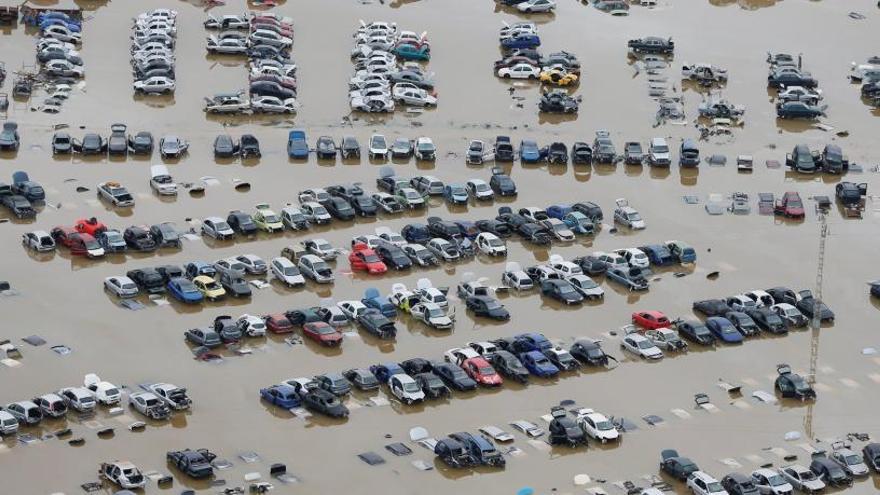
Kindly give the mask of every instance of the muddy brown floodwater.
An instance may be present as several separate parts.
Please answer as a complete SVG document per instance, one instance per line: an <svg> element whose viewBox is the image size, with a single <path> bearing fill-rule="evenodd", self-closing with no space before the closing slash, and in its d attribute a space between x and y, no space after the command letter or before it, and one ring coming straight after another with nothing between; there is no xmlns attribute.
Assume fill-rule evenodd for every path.
<svg viewBox="0 0 880 495"><path fill-rule="evenodd" d="M662 0L656 9L633 6L629 17L612 17L572 0L561 0L554 16L536 16L544 51L569 50L582 60L582 81L574 93L584 98L577 118L538 117L538 87L514 83L516 101L490 70L498 56L498 27L524 18L487 0L434 0L361 3L354 0L293 0L274 9L295 19L300 109L296 117L205 118L202 97L245 87L246 71L240 60L205 55L204 10L188 2L150 1L79 2L86 10L81 53L88 77L56 116L29 110L43 98L12 103L8 117L20 124L21 151L0 156L4 177L21 168L46 187L49 203L33 222L0 224L0 273L19 293L0 298L4 320L0 334L22 347L19 367L0 366L0 403L9 403L77 384L88 371L134 390L139 382L164 381L187 387L195 403L191 412L133 433L124 428L138 413L112 418L102 409L94 421L117 429L114 439L98 439L95 424L70 417L21 430L38 437L67 426L86 443L76 448L52 437L28 444L6 437L0 445L0 492L14 494L78 493L104 460L128 459L144 470L175 474L174 494L189 486L205 494L221 490L183 478L164 463L166 450L207 447L234 464L216 475L230 486L244 486L243 475L282 461L301 483L275 486L278 493L511 493L528 486L538 493L581 493L571 477L585 472L608 493L625 493L613 483L656 475L660 449L675 447L719 479L734 469L721 461L731 459L746 473L766 462L783 465L786 450L808 465L810 438L786 443L787 431L805 432L810 414L813 438L827 441L858 431L880 436L880 360L861 349L880 346L876 330L880 305L868 295L867 281L877 278L878 214L870 197L863 219L846 219L836 207L830 210L823 293L838 319L820 330L815 407L787 401L769 405L750 398L755 390L772 391L776 364L786 362L806 374L810 360L810 332L802 330L648 363L622 357L618 338L605 334L627 323L633 310L652 309L692 319L691 301L779 285L814 289L820 233L811 195L832 195L839 179L868 183L869 195L880 186L874 171L880 120L846 78L850 63L876 54L880 15L874 1L730 1ZM310 344L289 346L277 337L251 343L255 352L213 364L195 361L181 333L221 315L262 314L317 304L320 298L357 299L372 285L387 293L392 283L428 277L438 286L454 286L467 271L498 282L505 262L480 257L460 264L375 278L347 275L347 261L339 261L335 286L289 290L275 284L255 292L251 301L122 309L101 288L103 278L141 267L253 253L267 259L306 236L322 236L338 247L382 224L398 230L410 221L424 221L425 213L335 224L308 234L284 233L222 243L186 240L182 249L88 261L62 251L36 256L19 246L20 235L94 215L113 227L195 219L269 202L278 210L302 189L358 180L372 190L379 163L288 160L284 150L289 128L305 128L311 144L320 135L354 134L364 145L371 133L432 137L440 150L435 164L394 163L398 175L432 174L449 183L489 177L491 167L466 168L463 154L468 140L504 134L540 142L592 140L595 129L609 129L619 150L625 141L667 136L674 151L683 137L698 137L694 125L652 127L656 105L647 95L647 80L628 64L626 40L646 35L673 36L677 48L669 76L674 83L682 62L708 62L730 70L724 96L747 107L745 126L717 142L701 143L703 154L726 154L728 166L687 171L616 166L506 166L521 190L514 207L591 200L605 209L606 225L593 239L537 250L511 239L508 259L528 266L557 253L567 257L678 238L695 246L699 257L694 269L680 279L663 269L647 294L628 294L600 279L607 293L604 302L569 310L533 294L503 298L513 318L507 324L493 324L466 314L462 301L453 300L459 319L453 332L431 331L403 318L396 341L381 343L350 333L339 352L324 352ZM355 408L348 420L301 419L260 402L257 389L285 379L420 356L438 359L444 351L469 341L493 339L536 330L567 344L579 336L599 337L621 363L613 369L585 371L497 390L454 395L451 400L412 407L396 404ZM408 429L421 424L435 436L520 419L535 421L564 398L634 422L639 429L625 434L621 445L545 449L517 433L515 443L524 455L509 456L506 470L449 470L407 438ZM440 106L417 115L355 116L348 125L347 81L352 69L348 55L359 19L396 21L403 29L429 33ZM76 138L88 130L107 134L115 121L159 135L178 134L191 142L189 155L168 165L178 182L214 175L221 182L200 198L158 199L148 187L149 166L161 158L96 159L52 158L49 144L54 124L67 124ZM178 9L177 91L171 98L132 97L128 47L131 17L156 6ZM767 50L803 53L804 66L820 81L834 133L795 123L778 124L765 83ZM866 171L844 177L802 176L763 166L803 141L816 150L833 140ZM22 26L0 28L0 57L11 73L2 91L10 93L14 69L34 63L35 32ZM214 161L210 143L221 132L257 135L264 154L259 162ZM756 193L798 191L808 207L804 222L788 222L757 214ZM109 209L94 199L94 185L112 178L130 187L138 203L129 213ZM709 216L702 207L709 193L749 192L752 214ZM641 232L609 232L614 200L622 196L642 212L648 227ZM460 219L491 218L502 201L452 209L433 197L429 215ZM754 173L738 174L733 163L737 154L755 155ZM744 397L735 401L716 385L719 378L743 385ZM877 493L880 481L874 473L847 493ZM415 453L396 458L382 447L395 441L408 442ZM694 410L693 395L708 393L718 412ZM690 89L682 93L691 123L701 95ZM388 462L371 468L355 455L378 451ZM230 0L213 13L241 13L246 7L242 1ZM34 333L49 343L35 348L19 340ZM653 428L639 418L651 413L666 420ZM250 192L234 191L233 178L249 181ZM248 465L237 455L254 451L262 460ZM423 473L410 463L418 458L436 468ZM61 357L48 347L62 343L73 349ZM683 195L699 196L700 205L686 205ZM864 12L865 20L850 19L848 11ZM146 492L161 492L151 480Z"/></svg>

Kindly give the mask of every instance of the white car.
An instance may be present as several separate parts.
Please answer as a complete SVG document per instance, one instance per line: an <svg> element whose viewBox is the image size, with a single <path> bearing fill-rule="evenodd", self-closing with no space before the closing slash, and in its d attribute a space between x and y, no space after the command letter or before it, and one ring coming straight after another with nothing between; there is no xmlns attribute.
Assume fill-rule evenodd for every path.
<svg viewBox="0 0 880 495"><path fill-rule="evenodd" d="M745 295L736 295L726 299L726 303L735 311L744 311L757 308L757 305L755 301Z"/></svg>
<svg viewBox="0 0 880 495"><path fill-rule="evenodd" d="M565 260L559 255L550 255L548 266L558 274L559 278L566 279L576 275L583 275L583 270L578 264Z"/></svg>
<svg viewBox="0 0 880 495"><path fill-rule="evenodd" d="M220 39L216 36L208 36L207 49L208 52L224 54L245 54L248 50L248 45L246 40L235 38L226 38Z"/></svg>
<svg viewBox="0 0 880 495"><path fill-rule="evenodd" d="M479 355L483 356L487 356L492 354L498 351L498 347L494 344L490 342L486 341L480 341L478 342L468 342L467 346L475 350Z"/></svg>
<svg viewBox="0 0 880 495"><path fill-rule="evenodd" d="M808 318L796 307L787 303L782 303L776 304L769 308L778 315L787 325L795 327L806 325L808 322Z"/></svg>
<svg viewBox="0 0 880 495"><path fill-rule="evenodd" d="M19 423L15 416L4 410L0 410L0 434L5 435L14 435L18 431Z"/></svg>
<svg viewBox="0 0 880 495"><path fill-rule="evenodd" d="M332 222L332 217L326 209L325 207L315 202L308 202L301 204L301 210L307 221L311 223L322 224L326 224Z"/></svg>
<svg viewBox="0 0 880 495"><path fill-rule="evenodd" d="M320 257L323 261L333 261L339 256L339 250L333 247L326 239L320 238L315 238L313 239L306 239L300 243L307 253Z"/></svg>
<svg viewBox="0 0 880 495"><path fill-rule="evenodd" d="M276 278L289 287L301 286L305 284L305 280L299 270L293 262L286 258L282 257L277 257L272 259L270 264L271 270Z"/></svg>
<svg viewBox="0 0 880 495"><path fill-rule="evenodd" d="M777 99L783 102L794 101L802 102L811 105L817 105L823 98L820 90L813 90L800 86L789 86L777 94Z"/></svg>
<svg viewBox="0 0 880 495"><path fill-rule="evenodd" d="M641 335L634 333L624 337L621 343L621 349L632 353L640 357L651 360L658 360L664 357L663 352L648 339Z"/></svg>
<svg viewBox="0 0 880 495"><path fill-rule="evenodd" d="M177 195L177 186L169 172L167 166L160 164L150 166L150 186L158 195L171 196Z"/></svg>
<svg viewBox="0 0 880 495"><path fill-rule="evenodd" d="M619 223L633 230L641 230L646 228L645 222L637 210L629 205L627 200L623 198L620 198L616 200L617 207L614 212L614 219L615 223Z"/></svg>
<svg viewBox="0 0 880 495"><path fill-rule="evenodd" d="M247 14L238 15L234 14L215 17L214 15L208 14L208 18L203 22L203 26L207 29L248 29L250 25Z"/></svg>
<svg viewBox="0 0 880 495"><path fill-rule="evenodd" d="M535 288L534 282L524 270L523 271L518 263L510 262L502 275L501 282L503 286L509 287L517 291L527 291Z"/></svg>
<svg viewBox="0 0 880 495"><path fill-rule="evenodd" d="M235 233L224 219L217 217L207 217L202 221L201 230L202 234L212 238L222 240L234 238Z"/></svg>
<svg viewBox="0 0 880 495"><path fill-rule="evenodd" d="M401 247L407 244L407 241L398 233L393 231L387 227L379 227L375 229L376 235L381 239L387 242L396 246ZM370 246L371 248L376 246Z"/></svg>
<svg viewBox="0 0 880 495"><path fill-rule="evenodd" d="M611 421L604 415L588 408L583 408L575 411L578 422L587 435L604 443L611 441L617 441L620 437L620 433Z"/></svg>
<svg viewBox="0 0 880 495"><path fill-rule="evenodd" d="M512 66L500 68L497 72L498 77L504 78L521 79L537 79L541 72L539 67L526 63L517 63Z"/></svg>
<svg viewBox="0 0 880 495"><path fill-rule="evenodd" d="M342 301L337 303L337 306L344 315L351 320L355 320L364 312L368 309L362 302L355 300L349 300L347 301Z"/></svg>
<svg viewBox="0 0 880 495"><path fill-rule="evenodd" d="M538 30L537 26L534 22L526 21L522 21L512 24L503 23L506 24L499 30L499 37L501 40L525 34L531 35L534 34L538 34Z"/></svg>
<svg viewBox="0 0 880 495"><path fill-rule="evenodd" d="M620 249L613 251L617 254L623 257L631 267L638 268L649 268L650 264L650 261L646 254L641 250L636 248L627 248L625 249Z"/></svg>
<svg viewBox="0 0 880 495"><path fill-rule="evenodd" d="M773 297L767 292L763 290L755 290L744 293L744 295L756 302L757 307L768 307L772 306L776 303Z"/></svg>
<svg viewBox="0 0 880 495"><path fill-rule="evenodd" d="M293 44L293 40L278 33L267 29L257 29L251 33L248 39L253 44L260 44L278 47L281 48L288 48Z"/></svg>
<svg viewBox="0 0 880 495"><path fill-rule="evenodd" d="M274 96L256 96L251 99L251 108L254 112L261 113L296 113L297 102L295 98L288 98L284 100Z"/></svg>
<svg viewBox="0 0 880 495"><path fill-rule="evenodd" d="M388 383L391 393L405 404L409 405L418 402L424 401L425 395L422 389L419 385L413 378L406 374L396 374L391 376Z"/></svg>
<svg viewBox="0 0 880 495"><path fill-rule="evenodd" d="M487 232L481 232L475 239L474 244L479 251L490 256L507 256L507 247L504 241L494 234Z"/></svg>
<svg viewBox="0 0 880 495"><path fill-rule="evenodd" d="M402 247L402 248L409 258L416 264L423 267L433 266L437 264L437 259L426 247L420 244L410 243Z"/></svg>
<svg viewBox="0 0 880 495"><path fill-rule="evenodd" d="M393 99L388 96L383 95L379 96L356 96L350 99L350 105L353 110L371 113L385 112L389 113L395 111L395 104Z"/></svg>
<svg viewBox="0 0 880 495"><path fill-rule="evenodd" d="M598 251L593 253L594 258L605 263L610 268L626 270L629 268L628 262L621 256L615 253L607 253Z"/></svg>
<svg viewBox="0 0 880 495"><path fill-rule="evenodd" d="M439 238L435 238L430 240L426 246L426 248L430 251L439 259L446 261L455 261L461 258L461 252L455 245L445 239Z"/></svg>
<svg viewBox="0 0 880 495"><path fill-rule="evenodd" d="M417 280L417 285L416 294L418 294L422 302L435 304L444 309L448 308L449 302L445 292L433 286L429 279L425 278Z"/></svg>
<svg viewBox="0 0 880 495"><path fill-rule="evenodd" d="M258 256L253 254L244 254L236 257L236 260L245 266L246 272L253 275L259 275L267 273L268 267L264 260Z"/></svg>
<svg viewBox="0 0 880 495"><path fill-rule="evenodd" d="M42 37L56 39L63 42L78 44L81 42L81 33L71 31L65 26L58 24L54 24L43 29L41 33Z"/></svg>
<svg viewBox="0 0 880 495"><path fill-rule="evenodd" d="M788 482L784 476L774 469L762 468L752 472L751 479L762 495L791 495L793 491L792 485Z"/></svg>
<svg viewBox="0 0 880 495"><path fill-rule="evenodd" d="M205 97L205 102L204 111L208 113L240 113L250 110L250 101L241 93L222 93L216 95L211 98Z"/></svg>
<svg viewBox="0 0 880 495"><path fill-rule="evenodd" d="M527 0L516 5L517 10L524 13L550 12L555 9L556 3L552 0Z"/></svg>
<svg viewBox="0 0 880 495"><path fill-rule="evenodd" d="M67 387L59 390L58 394L64 401L68 407L82 413L88 413L94 411L96 404L95 397L89 389L82 387Z"/></svg>
<svg viewBox="0 0 880 495"><path fill-rule="evenodd" d="M448 315L444 309L437 304L430 302L420 302L410 307L410 315L415 319L424 323L432 328L439 329L451 329L454 325L454 318Z"/></svg>
<svg viewBox="0 0 880 495"><path fill-rule="evenodd" d="M424 106L428 107L437 105L437 98L429 94L424 90L395 86L393 92L393 97L395 101L412 106Z"/></svg>
<svg viewBox="0 0 880 495"><path fill-rule="evenodd" d="M47 74L52 76L81 78L84 74L84 70L83 68L63 59L56 59L48 61L44 64L43 69Z"/></svg>
<svg viewBox="0 0 880 495"><path fill-rule="evenodd" d="M424 137L417 137L414 149L414 153L416 160L436 160L436 147L431 138L422 136Z"/></svg>
<svg viewBox="0 0 880 495"><path fill-rule="evenodd" d="M664 350L673 351L686 351L688 346L686 342L684 342L676 332L668 328L656 328L658 329L645 330L644 335L656 346Z"/></svg>
<svg viewBox="0 0 880 495"><path fill-rule="evenodd" d="M174 410L186 410L190 408L192 403L186 392L186 388L179 387L173 384L160 382L148 385L145 388L152 393L170 408Z"/></svg>
<svg viewBox="0 0 880 495"><path fill-rule="evenodd" d="M389 151L387 141L383 134L374 134L370 136L368 150L370 159L377 159L386 160Z"/></svg>
<svg viewBox="0 0 880 495"><path fill-rule="evenodd" d="M56 244L54 240L48 232L40 230L35 230L22 235L22 244L28 248L38 252L47 252L55 250Z"/></svg>
<svg viewBox="0 0 880 495"><path fill-rule="evenodd" d="M494 199L494 192L487 182L481 179L471 179L466 182L465 186L468 193L477 200L482 201L490 200Z"/></svg>
<svg viewBox="0 0 880 495"><path fill-rule="evenodd" d="M83 384L94 396L98 402L106 406L113 406L120 403L122 395L119 388L113 384L109 382L101 380L99 376L93 373L89 373L84 376Z"/></svg>
<svg viewBox="0 0 880 495"><path fill-rule="evenodd" d="M594 281L589 276L582 274L578 274L564 278L579 292L588 300L602 300L604 297L604 290Z"/></svg>
<svg viewBox="0 0 880 495"><path fill-rule="evenodd" d="M222 259L215 261L213 265L218 274L227 274L234 278L241 278L245 276L247 272L247 267L242 263L232 256L231 258Z"/></svg>
<svg viewBox="0 0 880 495"><path fill-rule="evenodd" d="M687 486L694 495L728 495L728 493L716 479L707 473L700 471L696 471L690 475L687 481Z"/></svg>
<svg viewBox="0 0 880 495"><path fill-rule="evenodd" d="M826 487L825 483L811 470L803 466L795 464L796 465L785 466L780 469L780 473L786 480L790 484L796 489L805 493L821 493Z"/></svg>
<svg viewBox="0 0 880 495"><path fill-rule="evenodd" d="M151 392L139 392L128 395L128 405L150 419L158 420L167 419L170 415L170 410L164 401Z"/></svg>
<svg viewBox="0 0 880 495"><path fill-rule="evenodd" d="M106 289L118 297L123 298L136 297L139 291L137 286L128 276L112 276L104 279L104 285Z"/></svg>
<svg viewBox="0 0 880 495"><path fill-rule="evenodd" d="M450 349L443 353L443 357L445 361L458 365L468 359L479 357L481 356L474 348L467 346L469 347L459 347Z"/></svg>
<svg viewBox="0 0 880 495"><path fill-rule="evenodd" d="M248 314L242 314L236 321L237 326L239 327L244 334L250 337L260 337L265 336L266 330L266 324L262 318Z"/></svg>

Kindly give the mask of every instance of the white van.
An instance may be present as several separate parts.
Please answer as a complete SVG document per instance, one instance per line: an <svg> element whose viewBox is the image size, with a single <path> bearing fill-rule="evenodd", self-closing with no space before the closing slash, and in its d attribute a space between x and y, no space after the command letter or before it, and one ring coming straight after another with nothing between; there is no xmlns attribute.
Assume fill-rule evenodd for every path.
<svg viewBox="0 0 880 495"><path fill-rule="evenodd" d="M16 433L18 429L19 424L17 419L11 414L3 410L0 410L0 434L5 435L11 435Z"/></svg>
<svg viewBox="0 0 880 495"><path fill-rule="evenodd" d="M151 165L151 175L150 184L151 188L161 195L177 195L177 186L170 174L167 167L161 164Z"/></svg>

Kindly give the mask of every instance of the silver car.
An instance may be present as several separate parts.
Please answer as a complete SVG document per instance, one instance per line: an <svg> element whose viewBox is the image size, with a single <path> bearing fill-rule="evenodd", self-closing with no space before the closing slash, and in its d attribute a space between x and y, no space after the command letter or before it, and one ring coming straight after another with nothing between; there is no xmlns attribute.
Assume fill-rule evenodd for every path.
<svg viewBox="0 0 880 495"><path fill-rule="evenodd" d="M317 256L312 254L307 254L300 258L297 266L304 276L318 283L333 283L334 277L332 270L326 262Z"/></svg>
<svg viewBox="0 0 880 495"><path fill-rule="evenodd" d="M138 287L128 276L112 276L104 279L104 285L106 289L118 297L123 298L135 297L138 293Z"/></svg>

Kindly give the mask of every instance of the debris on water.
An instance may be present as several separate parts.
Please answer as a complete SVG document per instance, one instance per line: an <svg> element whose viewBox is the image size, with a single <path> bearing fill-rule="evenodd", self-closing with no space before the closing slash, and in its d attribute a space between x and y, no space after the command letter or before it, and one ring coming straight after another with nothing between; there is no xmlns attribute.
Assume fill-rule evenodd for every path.
<svg viewBox="0 0 880 495"><path fill-rule="evenodd" d="M81 437L77 438L75 438L68 441L68 444L72 446L80 446L85 444L85 439Z"/></svg>
<svg viewBox="0 0 880 495"><path fill-rule="evenodd" d="M673 277L680 278L685 276L689 274L686 272L676 272L672 275L675 276Z"/></svg>
<svg viewBox="0 0 880 495"><path fill-rule="evenodd" d="M784 439L787 441L795 441L801 439L801 435L800 432L796 431L790 431L786 433L785 432Z"/></svg>
<svg viewBox="0 0 880 495"><path fill-rule="evenodd" d="M576 404L576 401L570 399L566 399L559 402L559 405L563 407L570 407Z"/></svg>
<svg viewBox="0 0 880 495"><path fill-rule="evenodd" d="M863 172L863 167L860 165L855 163L851 163L848 168L848 172L852 172L859 173Z"/></svg>
<svg viewBox="0 0 880 495"><path fill-rule="evenodd" d="M373 466L383 464L385 463L385 460L378 454L374 452L371 451L359 454L358 453L358 457L363 461L369 465Z"/></svg>
<svg viewBox="0 0 880 495"><path fill-rule="evenodd" d="M70 428L63 428L65 429L58 430L53 433L54 437L59 439L71 435L72 432Z"/></svg>
<svg viewBox="0 0 880 495"><path fill-rule="evenodd" d="M257 462L261 459L259 455L252 451L247 451L241 453L238 455L240 459L249 464Z"/></svg>
<svg viewBox="0 0 880 495"><path fill-rule="evenodd" d="M591 482L591 479L589 475L585 474L579 474L574 476L573 481L574 485L577 486L582 486L587 484Z"/></svg>
<svg viewBox="0 0 880 495"><path fill-rule="evenodd" d="M420 460L414 460L411 464L418 469L422 471L428 471L433 470L433 466L432 466L423 460L418 459Z"/></svg>
<svg viewBox="0 0 880 495"><path fill-rule="evenodd" d="M128 299L126 299L119 302L120 306L130 310L140 310L145 308L146 306L141 303L140 302Z"/></svg>
<svg viewBox="0 0 880 495"><path fill-rule="evenodd" d="M414 427L409 430L409 436L412 441L417 441L430 437L427 429L423 427Z"/></svg>
<svg viewBox="0 0 880 495"><path fill-rule="evenodd" d="M396 456L403 456L410 455L413 451L409 447L402 443L398 442L386 445L384 448Z"/></svg>
<svg viewBox="0 0 880 495"><path fill-rule="evenodd" d="M96 492L102 489L102 484L98 482L89 482L81 484L81 488L88 493Z"/></svg>
<svg viewBox="0 0 880 495"><path fill-rule="evenodd" d="M76 192L81 193L90 191L91 190L87 187L81 186L77 186L76 188Z"/></svg>
<svg viewBox="0 0 880 495"><path fill-rule="evenodd" d="M861 351L863 355L873 355L877 354L877 349L873 347L867 347L862 349L862 351Z"/></svg>
<svg viewBox="0 0 880 495"><path fill-rule="evenodd" d="M720 274L720 272L718 271L712 271L706 275L706 278L710 280L714 280L718 278Z"/></svg>
<svg viewBox="0 0 880 495"><path fill-rule="evenodd" d="M849 132L848 130L844 130L836 133L836 136L841 137L847 137L849 136Z"/></svg>
<svg viewBox="0 0 880 495"><path fill-rule="evenodd" d="M517 491L516 495L533 495L534 493L534 489L530 487L523 487Z"/></svg>
<svg viewBox="0 0 880 495"><path fill-rule="evenodd" d="M33 335L22 338L23 341L33 346L40 346L46 344L46 341L41 337L37 335Z"/></svg>
<svg viewBox="0 0 880 495"><path fill-rule="evenodd" d="M648 424L652 426L658 425L664 422L664 420L662 417L655 415L647 415L642 417L643 420Z"/></svg>
<svg viewBox="0 0 880 495"><path fill-rule="evenodd" d="M72 349L65 345L57 345L50 348L57 354L62 356L66 356L70 354L72 351Z"/></svg>
<svg viewBox="0 0 880 495"><path fill-rule="evenodd" d="M239 192L246 192L250 191L251 187L250 183L248 182L243 181L239 181L236 179L232 182L234 182L234 189Z"/></svg>
<svg viewBox="0 0 880 495"><path fill-rule="evenodd" d="M262 475L258 472L249 472L244 475L244 480L247 481L255 481L260 479Z"/></svg>
<svg viewBox="0 0 880 495"><path fill-rule="evenodd" d="M815 123L813 127L817 128L826 132L834 130L834 127L823 123Z"/></svg>
<svg viewBox="0 0 880 495"><path fill-rule="evenodd" d="M865 15L858 12L852 11L847 15L851 18L857 20L862 20L867 19Z"/></svg>
<svg viewBox="0 0 880 495"><path fill-rule="evenodd" d="M691 205L700 203L699 202L699 198L697 196L693 195L684 195L683 198L686 204L691 204Z"/></svg>

